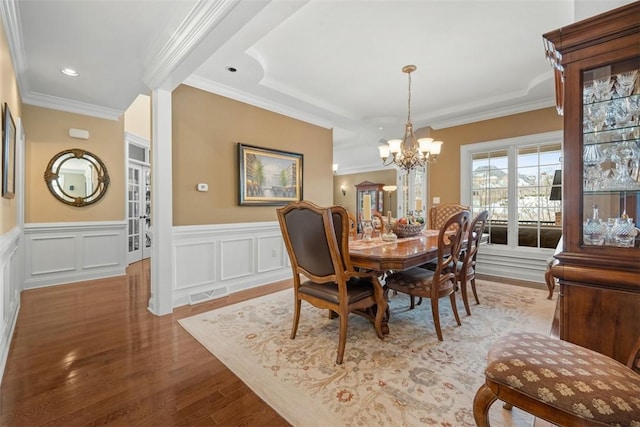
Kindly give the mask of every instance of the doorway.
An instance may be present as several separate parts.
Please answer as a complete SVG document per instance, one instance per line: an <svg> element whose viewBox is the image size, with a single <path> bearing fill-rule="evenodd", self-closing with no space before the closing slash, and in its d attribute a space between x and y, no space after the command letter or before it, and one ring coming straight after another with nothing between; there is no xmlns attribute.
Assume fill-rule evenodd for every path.
<svg viewBox="0 0 640 427"><path fill-rule="evenodd" d="M128 138L127 196L127 263L131 264L149 258L151 254L152 237L151 232L151 171L149 163L149 147L142 141L133 141Z"/></svg>

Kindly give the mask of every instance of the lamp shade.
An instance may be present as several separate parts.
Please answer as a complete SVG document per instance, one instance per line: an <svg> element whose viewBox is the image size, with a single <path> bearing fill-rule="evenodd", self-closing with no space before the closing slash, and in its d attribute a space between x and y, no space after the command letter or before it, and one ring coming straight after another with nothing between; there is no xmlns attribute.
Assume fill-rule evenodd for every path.
<svg viewBox="0 0 640 427"><path fill-rule="evenodd" d="M390 148L389 151L394 154L395 154L399 153L401 149L401 145L403 141L399 139L392 139L388 141L388 143Z"/></svg>
<svg viewBox="0 0 640 427"><path fill-rule="evenodd" d="M389 157L390 152L390 148L388 144L386 145L381 145L378 147L380 154L381 158L385 159Z"/></svg>
<svg viewBox="0 0 640 427"><path fill-rule="evenodd" d="M439 155L441 151L441 149L443 142L441 141L433 141L430 146L430 151L432 155Z"/></svg>
<svg viewBox="0 0 640 427"><path fill-rule="evenodd" d="M422 153L426 153L431 151L431 145L434 139L430 138L420 138L419 140L418 138L419 147L419 151Z"/></svg>

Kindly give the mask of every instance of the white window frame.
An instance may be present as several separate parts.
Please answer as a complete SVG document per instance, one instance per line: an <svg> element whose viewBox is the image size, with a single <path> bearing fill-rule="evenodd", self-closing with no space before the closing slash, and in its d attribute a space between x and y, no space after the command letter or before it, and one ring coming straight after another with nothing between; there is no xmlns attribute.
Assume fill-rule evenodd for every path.
<svg viewBox="0 0 640 427"><path fill-rule="evenodd" d="M546 267L546 259L553 254L554 249L525 247L518 246L517 229L517 206L509 207L507 245L484 245L478 255L478 269L479 273L522 280L540 282L544 283L544 271ZM563 147L563 130L483 142L460 146L460 198L461 204L470 206L472 201L471 185L472 175L472 154L498 150L507 150L509 158L509 200L517 200L517 189L511 175L515 173L517 158L516 148L520 146L554 143L560 142Z"/></svg>
<svg viewBox="0 0 640 427"><path fill-rule="evenodd" d="M405 203L406 202L409 211L415 210L416 198L419 197L422 199L422 217L426 219L426 209L428 197L428 165L425 165L425 167L412 169L409 173L403 169L397 169L397 202L396 211L398 217L404 216L409 213L404 211ZM417 194L415 190L416 185L415 182L416 179L415 174L416 170L420 170L423 175L423 185L421 194ZM403 183L404 177L407 177L407 183ZM409 187L405 189L405 185Z"/></svg>

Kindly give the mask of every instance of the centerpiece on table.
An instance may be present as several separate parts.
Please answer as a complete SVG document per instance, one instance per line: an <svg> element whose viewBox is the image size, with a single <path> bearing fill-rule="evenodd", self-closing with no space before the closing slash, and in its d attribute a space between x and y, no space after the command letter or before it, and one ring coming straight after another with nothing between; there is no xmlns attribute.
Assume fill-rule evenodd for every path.
<svg viewBox="0 0 640 427"><path fill-rule="evenodd" d="M424 226L424 220L422 217L418 217L411 215L399 218L395 221L391 221L391 228L396 235L401 238L414 236L419 234L423 230Z"/></svg>

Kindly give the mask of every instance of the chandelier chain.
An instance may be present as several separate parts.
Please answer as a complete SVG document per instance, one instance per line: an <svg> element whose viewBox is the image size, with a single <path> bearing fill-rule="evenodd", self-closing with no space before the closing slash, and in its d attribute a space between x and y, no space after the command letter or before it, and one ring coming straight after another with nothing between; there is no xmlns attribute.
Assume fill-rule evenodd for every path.
<svg viewBox="0 0 640 427"><path fill-rule="evenodd" d="M409 72L408 75L408 110L407 123L410 123L411 121L410 116L411 118L411 72Z"/></svg>

